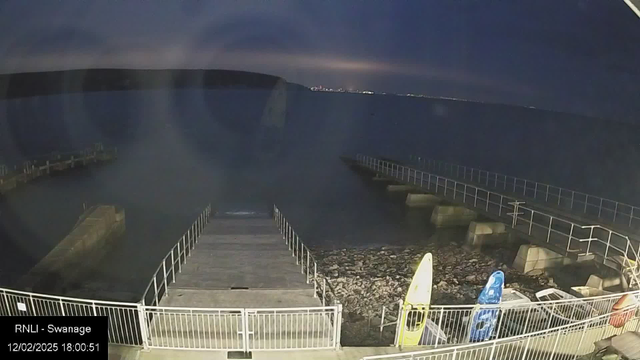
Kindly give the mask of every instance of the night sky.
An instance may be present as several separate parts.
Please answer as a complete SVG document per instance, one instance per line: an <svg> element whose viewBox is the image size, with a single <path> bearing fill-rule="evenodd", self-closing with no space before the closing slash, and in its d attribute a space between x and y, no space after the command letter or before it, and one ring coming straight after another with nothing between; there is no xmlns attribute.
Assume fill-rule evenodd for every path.
<svg viewBox="0 0 640 360"><path fill-rule="evenodd" d="M105 67L148 68L220 68L262 72L281 76L290 81L309 86L318 85L400 93L413 93L538 107L635 122L640 108L640 20L622 0L530 0L498 1L460 0L282 1L278 0L194 1L172 1L2 0L0 4L0 73L29 71Z"/></svg>

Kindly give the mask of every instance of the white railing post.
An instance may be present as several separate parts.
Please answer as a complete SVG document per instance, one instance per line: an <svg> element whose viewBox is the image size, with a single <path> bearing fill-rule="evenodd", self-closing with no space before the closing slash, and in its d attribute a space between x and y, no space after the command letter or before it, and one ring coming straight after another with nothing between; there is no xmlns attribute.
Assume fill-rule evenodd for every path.
<svg viewBox="0 0 640 360"><path fill-rule="evenodd" d="M551 356L549 359L549 360L553 360L554 357L556 352L557 346L559 342L562 331L557 331L557 336L554 345L553 349L551 352Z"/></svg>
<svg viewBox="0 0 640 360"><path fill-rule="evenodd" d="M62 316L66 316L64 308L64 305L62 300L60 297L59 302L61 310Z"/></svg>
<svg viewBox="0 0 640 360"><path fill-rule="evenodd" d="M183 235L182 238L183 245L184 257L184 262L186 265L188 253L187 249L188 250L187 244L186 235Z"/></svg>
<svg viewBox="0 0 640 360"><path fill-rule="evenodd" d="M550 240L550 235L552 227L553 219L553 217L550 217L550 221L548 230L547 241L548 243Z"/></svg>
<svg viewBox="0 0 640 360"><path fill-rule="evenodd" d="M299 254L300 258L301 274L305 275L304 274L304 247L300 241L300 250Z"/></svg>
<svg viewBox="0 0 640 360"><path fill-rule="evenodd" d="M586 214L588 202L589 195L587 193L585 199L584 213Z"/></svg>
<svg viewBox="0 0 640 360"><path fill-rule="evenodd" d="M548 199L550 186L547 184L546 186L547 190L546 188L545 202L548 202Z"/></svg>
<svg viewBox="0 0 640 360"><path fill-rule="evenodd" d="M174 257L173 248L171 250L171 261L172 283L175 283L175 261Z"/></svg>
<svg viewBox="0 0 640 360"><path fill-rule="evenodd" d="M33 315L37 316L38 315L36 309L34 305L33 299L33 295L31 294L29 294L29 298L31 307L32 309Z"/></svg>
<svg viewBox="0 0 640 360"><path fill-rule="evenodd" d="M341 332L342 308L342 304L336 301L337 303L335 319L334 324L336 330L335 341L335 349L339 351L341 344Z"/></svg>
<svg viewBox="0 0 640 360"><path fill-rule="evenodd" d="M441 329L443 317L444 317L444 308L441 308L440 311L440 315L438 321L438 327ZM434 347L437 348L439 344L439 342L440 336L436 335L436 341ZM400 322L401 319L399 317L398 321ZM402 304L401 305L402 307Z"/></svg>
<svg viewBox="0 0 640 360"><path fill-rule="evenodd" d="M491 192L487 191L486 207L485 211L488 212L489 208L489 201L490 193Z"/></svg>
<svg viewBox="0 0 640 360"><path fill-rule="evenodd" d="M523 354L521 358L523 360L527 359L526 358L527 353L529 348L531 337L528 337L527 340Z"/></svg>
<svg viewBox="0 0 640 360"><path fill-rule="evenodd" d="M579 342L574 354L574 359L576 359L577 358L579 354L579 350L584 340L584 338L589 322L585 322L584 328Z"/></svg>
<svg viewBox="0 0 640 360"><path fill-rule="evenodd" d="M154 288L154 295L156 306L159 306L158 295L157 283L156 276L157 272L155 273L154 274L153 280Z"/></svg>
<svg viewBox="0 0 640 360"><path fill-rule="evenodd" d="M166 256L163 260L162 266L163 268L163 281L165 288L165 295L169 294L168 293L168 288L166 278L167 278L166 265Z"/></svg>
<svg viewBox="0 0 640 360"><path fill-rule="evenodd" d="M617 201L615 204L615 207L613 215L613 223L615 223L617 214L618 208L619 203Z"/></svg>
<svg viewBox="0 0 640 360"><path fill-rule="evenodd" d="M314 298L317 298L317 264L314 260L314 275L313 279L314 291Z"/></svg>
<svg viewBox="0 0 640 360"><path fill-rule="evenodd" d="M180 273L181 273L182 255L181 256L180 240L178 243L178 268Z"/></svg>
<svg viewBox="0 0 640 360"><path fill-rule="evenodd" d="M600 203L599 207L598 218L602 217L601 216L601 212L603 203L603 198L600 198Z"/></svg>
<svg viewBox="0 0 640 360"><path fill-rule="evenodd" d="M309 284L310 278L309 279L310 272L310 268L309 264L310 262L310 253L308 248L307 250L307 271L306 276L307 280L307 284Z"/></svg>
<svg viewBox="0 0 640 360"><path fill-rule="evenodd" d="M149 343L148 328L146 320L146 315L144 306L141 302L137 304L138 319L140 327L142 342L142 343L144 350L149 350Z"/></svg>
<svg viewBox="0 0 640 360"><path fill-rule="evenodd" d="M323 277L322 294L322 305L323 307L326 306L326 300L325 302L326 296L326 278Z"/></svg>
<svg viewBox="0 0 640 360"><path fill-rule="evenodd" d="M633 226L632 225L633 215L634 207L631 207L630 217L629 222L629 227Z"/></svg>
<svg viewBox="0 0 640 360"><path fill-rule="evenodd" d="M607 244L605 252L604 259L606 260L608 253L608 249L609 251L610 244L612 233L613 232L609 231L608 240L607 239ZM625 257L627 257L627 255L625 252Z"/></svg>
<svg viewBox="0 0 640 360"><path fill-rule="evenodd" d="M496 346L496 342L494 341L492 345L490 354L489 359L489 360L493 360L493 358L495 351Z"/></svg>
<svg viewBox="0 0 640 360"><path fill-rule="evenodd" d="M558 205L559 207L561 203L562 193L562 188L559 188L558 201Z"/></svg>
<svg viewBox="0 0 640 360"><path fill-rule="evenodd" d="M594 227L591 227L589 238L589 239L587 247L586 254L584 255L589 255L590 251L590 247L593 237L593 235Z"/></svg>
<svg viewBox="0 0 640 360"><path fill-rule="evenodd" d="M394 346L399 348L400 344L400 332L401 328L400 328L403 316L403 302L402 300L398 300L398 307L399 307L397 316L395 333L394 342Z"/></svg>
<svg viewBox="0 0 640 360"><path fill-rule="evenodd" d="M479 188L475 187L474 203L474 207L477 207L478 190L478 189Z"/></svg>
<svg viewBox="0 0 640 360"><path fill-rule="evenodd" d="M567 246L566 250L569 251L572 237L573 236L574 226L575 226L572 222Z"/></svg>
<svg viewBox="0 0 640 360"><path fill-rule="evenodd" d="M11 313L11 307L9 306L8 297L5 290L2 291L4 299L4 300L8 315L15 315Z"/></svg>

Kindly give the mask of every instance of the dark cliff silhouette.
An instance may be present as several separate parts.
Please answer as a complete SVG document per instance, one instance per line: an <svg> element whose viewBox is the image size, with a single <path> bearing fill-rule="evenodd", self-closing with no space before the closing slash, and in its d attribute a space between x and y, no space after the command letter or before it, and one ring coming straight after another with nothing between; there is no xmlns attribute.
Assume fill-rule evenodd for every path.
<svg viewBox="0 0 640 360"><path fill-rule="evenodd" d="M171 89L188 88L241 88L272 89L278 82L286 80L276 76L258 73L230 70L192 70L182 69L172 70L106 69L80 69L76 70L53 71L7 74L0 74L0 99L16 98L49 95L64 93L156 89L167 88ZM287 83L288 90L311 91L304 86L292 83Z"/></svg>

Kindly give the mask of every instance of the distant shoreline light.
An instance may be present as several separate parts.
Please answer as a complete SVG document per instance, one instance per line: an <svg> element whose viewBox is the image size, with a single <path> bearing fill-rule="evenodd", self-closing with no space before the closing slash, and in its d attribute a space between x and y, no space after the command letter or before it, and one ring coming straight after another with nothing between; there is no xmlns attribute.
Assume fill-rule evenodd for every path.
<svg viewBox="0 0 640 360"><path fill-rule="evenodd" d="M441 100L447 100L467 102L480 103L486 104L490 102L476 100L472 100L461 98L450 97L408 93L402 94L381 92L377 93L373 91L367 90L360 90L354 89L350 90L342 88L334 89L321 86L313 86L308 88L312 91L323 92L353 93L370 95L374 94L385 95L401 96L410 97L425 98ZM527 105L520 105L523 107L532 109L536 109L536 107Z"/></svg>
<svg viewBox="0 0 640 360"><path fill-rule="evenodd" d="M374 94L391 95L398 96L415 97L448 100L476 102L479 101L475 101L466 99L449 97L435 96L408 93L404 94L398 93L391 93L381 92L377 93L373 91L367 90L358 90L356 89L350 90L342 88L335 89L333 88L328 88L321 86L313 86L309 88L311 91L326 92L352 93L367 94Z"/></svg>

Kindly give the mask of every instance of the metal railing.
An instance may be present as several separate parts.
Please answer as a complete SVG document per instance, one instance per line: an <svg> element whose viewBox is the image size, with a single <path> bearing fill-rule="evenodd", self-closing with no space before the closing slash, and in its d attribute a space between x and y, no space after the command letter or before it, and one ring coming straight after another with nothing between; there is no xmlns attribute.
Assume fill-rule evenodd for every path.
<svg viewBox="0 0 640 360"><path fill-rule="evenodd" d="M0 316L108 316L109 327L108 338L109 344L132 345L143 345L144 337L143 330L140 325L139 316L141 304L93 300L75 298L32 293L0 288Z"/></svg>
<svg viewBox="0 0 640 360"><path fill-rule="evenodd" d="M149 333L148 348L204 350L253 351L335 349L339 348L341 313L341 305L317 307L254 309L242 308L199 308L143 306L145 323Z"/></svg>
<svg viewBox="0 0 640 360"><path fill-rule="evenodd" d="M323 275L319 277L317 269L317 262L308 247L300 240L299 236L292 227L280 210L274 204L274 218L286 244L292 253L292 256L296 258L296 264L301 266L301 274L306 274L307 283L313 281L314 289L314 297L320 296L321 301L323 306L333 303L340 303L335 293L335 290L327 278Z"/></svg>
<svg viewBox="0 0 640 360"><path fill-rule="evenodd" d="M555 328L545 329L527 334L509 337L501 339L463 345L395 354L363 357L362 360L392 359L397 360L440 360L449 359L453 360L498 359L519 359L523 360L556 359L575 359L579 356L588 354L594 350L594 342L613 335L617 335L629 331L640 331L640 322L637 315L640 305L633 306L615 314L631 318L619 329L609 325L612 314L607 314Z"/></svg>
<svg viewBox="0 0 640 360"><path fill-rule="evenodd" d="M240 308L219 309L171 307L144 306L144 320L149 333L148 347L153 348L177 349L218 350L241 351L245 349L244 342L244 309Z"/></svg>
<svg viewBox="0 0 640 360"><path fill-rule="evenodd" d="M615 225L636 229L640 229L640 207L605 198L539 182L475 168L418 157L412 155L409 159L426 170L480 184L488 188L496 189L527 198L584 216L589 217Z"/></svg>
<svg viewBox="0 0 640 360"><path fill-rule="evenodd" d="M77 162L84 165L90 162L96 162L106 156L116 157L117 153L117 148L105 149L102 143L96 143L93 148L88 148L81 150L64 153L57 152L32 158L23 162L19 165L9 166L5 164L0 166L0 186L8 181L19 182L25 182L44 174L49 174L53 171L65 169L69 167L73 168Z"/></svg>
<svg viewBox="0 0 640 360"><path fill-rule="evenodd" d="M261 309L246 309L248 333L252 335L248 340L248 350L264 350L338 349L340 345L341 321L341 304L336 305L310 308L283 308Z"/></svg>
<svg viewBox="0 0 640 360"><path fill-rule="evenodd" d="M428 310L427 315L432 336L422 338L419 345L430 345L436 347L455 345L469 342L469 331L474 314L481 311L496 311L497 321L491 339L498 339L531 333L545 329L556 328L570 323L584 320L612 312L614 304L623 296L627 294L634 297L640 304L640 290L587 298L569 299L513 304L505 303L498 305L427 305ZM398 319L402 319L408 310L403 307L401 300L391 305L383 306L380 327L381 332L388 326L395 325L395 346L402 346L404 340L400 329Z"/></svg>
<svg viewBox="0 0 640 360"><path fill-rule="evenodd" d="M145 290L141 300L143 304L148 306L159 305L162 297L168 293L169 284L175 283L176 273L181 272L182 268L193 250L202 231L209 220L211 213L211 205L209 204L190 227L162 260Z"/></svg>
<svg viewBox="0 0 640 360"><path fill-rule="evenodd" d="M634 246L627 236L598 225L582 225L529 208L516 199L472 185L409 167L359 154L356 159L360 165L404 183L412 185L445 198L451 202L460 204L511 225L513 229L532 237L537 243L542 243L560 253L573 257L590 256L608 266L621 270L632 269L630 282L636 286L640 285L637 276L640 270L640 262L636 262L639 244Z"/></svg>

